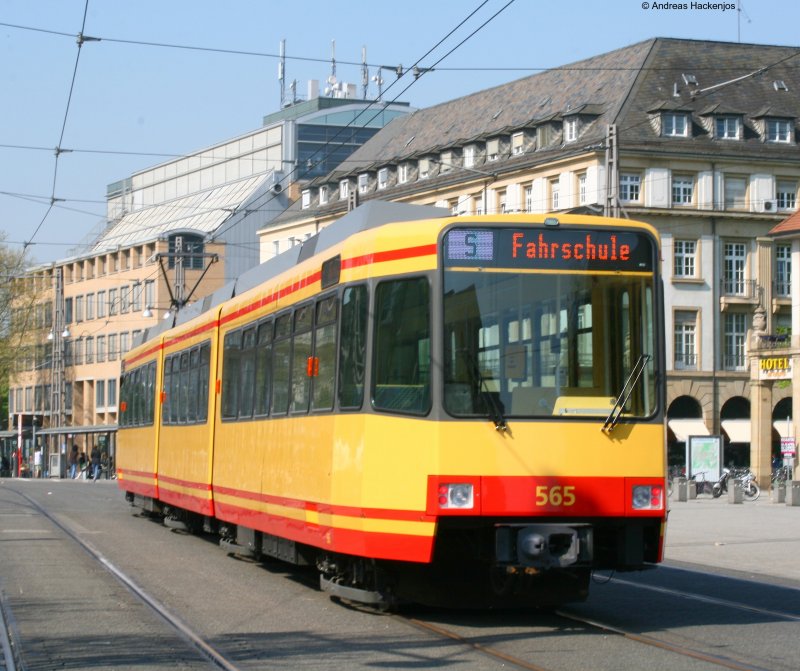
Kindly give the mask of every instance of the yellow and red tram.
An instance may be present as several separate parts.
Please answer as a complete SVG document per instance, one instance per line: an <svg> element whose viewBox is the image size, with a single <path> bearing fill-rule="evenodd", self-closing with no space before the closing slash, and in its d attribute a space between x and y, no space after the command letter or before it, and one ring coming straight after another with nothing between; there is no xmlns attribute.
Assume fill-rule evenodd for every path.
<svg viewBox="0 0 800 671"><path fill-rule="evenodd" d="M435 599L435 594L473 593L476 600L549 604L584 598L593 569L635 570L661 562L666 518L665 479L663 306L657 233L646 223L578 215L430 216L434 209L370 202L289 253L263 265L177 318L179 323L140 344L124 358L117 463L119 485L133 503L177 521L219 533L228 548L318 566L323 587L341 597L371 603Z"/></svg>

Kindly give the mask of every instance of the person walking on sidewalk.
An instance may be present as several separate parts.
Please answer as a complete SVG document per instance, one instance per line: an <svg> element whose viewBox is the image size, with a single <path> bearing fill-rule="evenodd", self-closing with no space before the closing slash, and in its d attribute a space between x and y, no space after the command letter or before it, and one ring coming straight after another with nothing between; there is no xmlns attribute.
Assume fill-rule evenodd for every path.
<svg viewBox="0 0 800 671"><path fill-rule="evenodd" d="M91 477L95 482L99 479L101 464L101 457L100 450L96 447L94 447L91 452Z"/></svg>

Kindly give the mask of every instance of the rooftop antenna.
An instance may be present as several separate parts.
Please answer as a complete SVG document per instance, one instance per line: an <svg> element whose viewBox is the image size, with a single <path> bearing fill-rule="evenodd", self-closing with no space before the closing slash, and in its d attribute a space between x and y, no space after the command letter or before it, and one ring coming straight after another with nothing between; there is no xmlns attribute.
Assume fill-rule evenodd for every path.
<svg viewBox="0 0 800 671"><path fill-rule="evenodd" d="M280 84L280 94L279 107L282 108L285 100L285 38L280 41L278 71L278 77Z"/></svg>
<svg viewBox="0 0 800 671"><path fill-rule="evenodd" d="M362 88L363 92L362 99L366 100L368 96L369 74L366 57L366 46L362 46L362 64L361 68L362 78Z"/></svg>
<svg viewBox="0 0 800 671"><path fill-rule="evenodd" d="M331 75L327 78L328 86L326 92L330 95L334 95L337 82L336 73L335 46L335 40L331 40Z"/></svg>
<svg viewBox="0 0 800 671"><path fill-rule="evenodd" d="M377 101L381 101L382 97L382 87L384 80L381 75L381 69L382 68L378 67L376 74L370 79L377 84L378 90L378 95L376 99Z"/></svg>
<svg viewBox="0 0 800 671"><path fill-rule="evenodd" d="M742 6L741 2L737 1L737 40L740 44L741 40L741 33L740 31L741 17L743 13L748 24L752 22L749 16Z"/></svg>

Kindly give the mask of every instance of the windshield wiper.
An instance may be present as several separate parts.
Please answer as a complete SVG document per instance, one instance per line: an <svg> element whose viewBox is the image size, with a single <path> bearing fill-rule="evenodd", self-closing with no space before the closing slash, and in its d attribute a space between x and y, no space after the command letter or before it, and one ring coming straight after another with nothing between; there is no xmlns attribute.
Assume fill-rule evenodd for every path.
<svg viewBox="0 0 800 671"><path fill-rule="evenodd" d="M460 352L464 357L471 380L478 388L478 392L481 399L483 399L487 407L489 415L498 431L505 432L510 431L502 410L497 400L489 390L484 377L480 371L477 360L471 357L467 351L461 350Z"/></svg>
<svg viewBox="0 0 800 671"><path fill-rule="evenodd" d="M617 424L620 416L645 368L651 357L649 354L642 353L639 357L632 369L610 413L602 426L602 430L610 432Z"/></svg>

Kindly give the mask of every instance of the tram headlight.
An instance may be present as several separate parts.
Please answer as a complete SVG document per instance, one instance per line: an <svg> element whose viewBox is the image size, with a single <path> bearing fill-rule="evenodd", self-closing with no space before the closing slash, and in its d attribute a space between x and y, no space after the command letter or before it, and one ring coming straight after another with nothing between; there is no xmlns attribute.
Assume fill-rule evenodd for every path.
<svg viewBox="0 0 800 671"><path fill-rule="evenodd" d="M472 509L474 505L474 500L473 485L466 483L455 483L453 484L441 484L438 488L438 499L439 507L446 509Z"/></svg>
<svg viewBox="0 0 800 671"><path fill-rule="evenodd" d="M639 485L633 487L632 496L632 505L633 509L642 510L657 510L663 508L663 486L659 485Z"/></svg>

